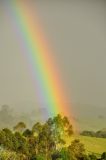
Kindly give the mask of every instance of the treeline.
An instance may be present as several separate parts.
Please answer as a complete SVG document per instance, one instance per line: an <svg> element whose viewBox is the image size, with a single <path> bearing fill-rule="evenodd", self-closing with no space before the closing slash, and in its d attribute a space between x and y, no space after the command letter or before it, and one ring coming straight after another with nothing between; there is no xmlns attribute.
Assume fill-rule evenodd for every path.
<svg viewBox="0 0 106 160"><path fill-rule="evenodd" d="M14 125L13 130L11 130L7 128L2 129L0 132L0 160L97 160L97 158L94 154L86 155L86 152L83 144L77 139L76 139L71 142L71 137L74 133L73 131L73 127L67 117L63 117L60 115L58 115L53 118L49 118L46 122L42 124L38 122L33 125L32 129L27 128L25 123L23 122L19 122L15 127ZM106 153L104 152L99 159L104 160L106 159ZM67 146L67 141L66 143L65 136L66 138L67 136L70 141L70 145Z"/></svg>
<svg viewBox="0 0 106 160"><path fill-rule="evenodd" d="M101 138L106 138L106 129L103 129L96 132L92 131L86 131L86 130L80 133L81 135L86 136L94 137Z"/></svg>

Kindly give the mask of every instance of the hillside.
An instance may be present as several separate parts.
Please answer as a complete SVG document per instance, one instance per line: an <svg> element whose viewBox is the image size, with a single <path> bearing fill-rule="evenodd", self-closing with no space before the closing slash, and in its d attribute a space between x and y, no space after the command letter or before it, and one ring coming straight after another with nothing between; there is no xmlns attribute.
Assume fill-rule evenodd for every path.
<svg viewBox="0 0 106 160"><path fill-rule="evenodd" d="M106 152L106 139L104 138L97 138L93 137L83 136L79 135L81 136L73 136L70 140L66 138L67 144L68 146L70 144L72 140L76 138L76 139L80 139L80 140L84 145L87 152L88 153L95 153L97 155L102 154L100 153Z"/></svg>
<svg viewBox="0 0 106 160"><path fill-rule="evenodd" d="M106 139L102 138L89 137L85 136L79 136L79 140L80 139L83 144L84 142L85 147L87 151L88 152L92 152L98 154L102 154L100 153L106 152Z"/></svg>

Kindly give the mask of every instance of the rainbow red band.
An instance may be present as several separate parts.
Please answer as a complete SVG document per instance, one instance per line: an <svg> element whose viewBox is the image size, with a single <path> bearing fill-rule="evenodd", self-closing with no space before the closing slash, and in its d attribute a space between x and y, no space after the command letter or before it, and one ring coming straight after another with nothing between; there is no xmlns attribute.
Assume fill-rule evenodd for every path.
<svg viewBox="0 0 106 160"><path fill-rule="evenodd" d="M70 106L68 105L68 101L66 95L64 92L61 82L60 77L57 71L57 67L54 63L54 62L51 51L48 48L47 43L44 37L39 24L36 17L35 16L33 10L33 8L28 1L16 1L12 2L11 0L11 4L8 5L8 12L10 12L10 17L12 17L12 27L14 28L14 32L15 32L18 39L19 44L21 47L21 51L23 54L25 59L27 56L27 60L29 64L31 74L32 74L34 84L38 101L43 101L48 104L47 105L47 109L49 114L50 117L59 113L66 116L71 117Z"/></svg>

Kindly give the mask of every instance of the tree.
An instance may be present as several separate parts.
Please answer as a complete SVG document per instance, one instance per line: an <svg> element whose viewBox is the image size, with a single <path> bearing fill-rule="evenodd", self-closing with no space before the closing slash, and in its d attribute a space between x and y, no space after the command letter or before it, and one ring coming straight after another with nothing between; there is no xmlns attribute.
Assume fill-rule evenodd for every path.
<svg viewBox="0 0 106 160"><path fill-rule="evenodd" d="M38 144L38 138L36 138L33 136L31 136L31 137L27 139L28 144L29 156L32 157L36 157L34 156L38 154L38 146L39 142Z"/></svg>
<svg viewBox="0 0 106 160"><path fill-rule="evenodd" d="M54 143L53 138L52 129L50 125L47 124L49 123L45 123L42 128L42 131L40 133L38 137L39 143L39 149L38 149L40 154L44 154L46 158L46 160L49 160L51 156L51 153L55 150L56 146L55 148L55 141Z"/></svg>
<svg viewBox="0 0 106 160"><path fill-rule="evenodd" d="M85 149L83 144L81 143L79 139L75 139L74 142L73 140L71 144L68 148L70 153L74 158L75 160L79 160L84 157L85 153Z"/></svg>
<svg viewBox="0 0 106 160"><path fill-rule="evenodd" d="M42 131L42 127L41 123L38 122L35 124L34 125L32 128L32 132L36 133L37 135Z"/></svg>
<svg viewBox="0 0 106 160"><path fill-rule="evenodd" d="M106 152L103 152L101 156L101 160L106 160Z"/></svg>
<svg viewBox="0 0 106 160"><path fill-rule="evenodd" d="M57 160L62 158L60 157L62 157L60 152L58 151L56 151L51 155L52 159L53 160Z"/></svg>
<svg viewBox="0 0 106 160"><path fill-rule="evenodd" d="M72 125L69 125L66 131L68 136L69 136L69 137L73 135L73 129Z"/></svg>
<svg viewBox="0 0 106 160"><path fill-rule="evenodd" d="M89 136L94 137L96 136L96 133L92 131L86 131L86 130L80 133L80 134L85 136Z"/></svg>
<svg viewBox="0 0 106 160"><path fill-rule="evenodd" d="M58 114L58 115L53 118L53 126L54 140L56 144L57 149L59 145L60 146L62 145L60 144L65 144L65 137L67 136L71 136L73 133L73 128L69 121L67 117L63 117L62 119L62 116Z"/></svg>
<svg viewBox="0 0 106 160"><path fill-rule="evenodd" d="M66 148L62 148L61 152L60 152L62 160L71 160L72 158L72 157L68 149Z"/></svg>
<svg viewBox="0 0 106 160"><path fill-rule="evenodd" d="M30 159L33 160L45 160L45 156L43 155L36 155L38 156L34 156Z"/></svg>
<svg viewBox="0 0 106 160"><path fill-rule="evenodd" d="M26 124L24 122L20 122L14 127L14 131L16 131L23 132L26 127Z"/></svg>
<svg viewBox="0 0 106 160"><path fill-rule="evenodd" d="M6 150L2 150L1 152L0 150L0 160L20 160L19 154L18 156L15 152L14 152Z"/></svg>
<svg viewBox="0 0 106 160"><path fill-rule="evenodd" d="M32 131L28 129L27 129L23 132L23 136L29 138L33 135Z"/></svg>
<svg viewBox="0 0 106 160"><path fill-rule="evenodd" d="M6 139L5 133L2 129L0 132L0 146L4 146L5 145Z"/></svg>
<svg viewBox="0 0 106 160"><path fill-rule="evenodd" d="M96 155L92 153L93 154L91 154L88 156L89 160L97 160L97 159Z"/></svg>
<svg viewBox="0 0 106 160"><path fill-rule="evenodd" d="M6 128L4 129L0 132L0 144L4 147L8 149L13 150L14 148L14 135L11 130L10 130Z"/></svg>
<svg viewBox="0 0 106 160"><path fill-rule="evenodd" d="M105 138L106 138L106 130L101 130L96 132L96 137Z"/></svg>
<svg viewBox="0 0 106 160"><path fill-rule="evenodd" d="M22 159L29 160L27 159L34 160L52 160L50 159L57 160L55 159L62 160L75 160L78 158L82 158L81 155L83 155L83 148L81 143L77 140L73 142L72 143L68 148L64 148L65 140L65 136L69 136L73 134L73 130L72 126L69 121L67 117L61 117L61 115L58 115L53 118L49 118L44 124L42 124L38 122L32 127L32 130L26 129L25 130L26 126L24 122L19 122L14 128L15 132L13 132L7 128L4 129L0 131L0 144L1 148L9 150L11 152L17 153L18 157L20 157L20 160L24 160ZM7 160L11 159L10 156ZM79 155L80 153L80 157Z"/></svg>
<svg viewBox="0 0 106 160"><path fill-rule="evenodd" d="M29 146L26 139L18 132L15 132L14 136L15 134L15 137L17 144L16 148L16 152L24 154L27 154L25 155L29 154L28 150Z"/></svg>

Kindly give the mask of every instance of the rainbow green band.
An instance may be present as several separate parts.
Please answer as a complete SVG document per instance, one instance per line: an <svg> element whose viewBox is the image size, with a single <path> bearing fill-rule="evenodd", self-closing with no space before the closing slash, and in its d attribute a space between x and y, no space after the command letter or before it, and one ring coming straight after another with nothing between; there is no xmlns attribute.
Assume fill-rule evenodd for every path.
<svg viewBox="0 0 106 160"><path fill-rule="evenodd" d="M64 93L63 86L59 77L60 77L53 59L54 59L52 55L53 55L48 47L47 42L44 37L41 29L41 25L38 22L37 18L34 14L33 5L32 7L30 3L27 3L31 1L24 1L17 0L19 1L13 1L9 2L7 6L7 10L8 18L10 18L12 23L12 27L17 38L21 50L20 50L24 57L27 61L29 66L33 81L38 102L43 102L47 104L47 109L50 117L51 116L58 114L58 113L71 117L70 107L72 107L68 105L68 102L66 94Z"/></svg>

